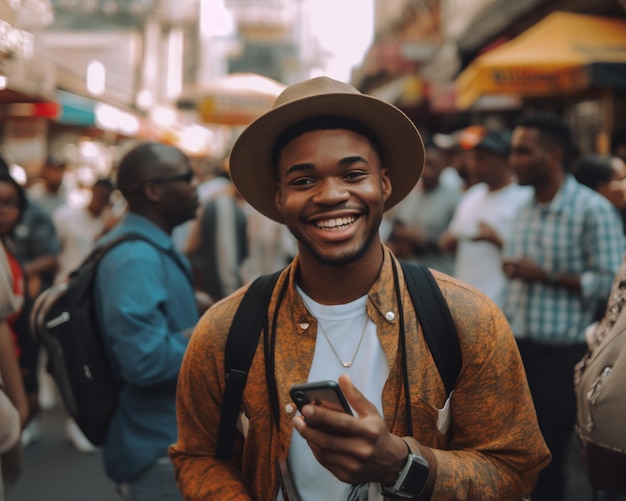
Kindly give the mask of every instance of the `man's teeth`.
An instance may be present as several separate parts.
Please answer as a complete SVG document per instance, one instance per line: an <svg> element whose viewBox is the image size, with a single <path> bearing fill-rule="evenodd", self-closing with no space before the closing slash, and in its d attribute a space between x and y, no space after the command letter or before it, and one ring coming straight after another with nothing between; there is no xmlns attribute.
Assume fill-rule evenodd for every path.
<svg viewBox="0 0 626 501"><path fill-rule="evenodd" d="M354 222L356 218L354 217L343 217L339 218L336 218L323 221L318 221L317 224L318 228L325 229L344 229L350 224Z"/></svg>

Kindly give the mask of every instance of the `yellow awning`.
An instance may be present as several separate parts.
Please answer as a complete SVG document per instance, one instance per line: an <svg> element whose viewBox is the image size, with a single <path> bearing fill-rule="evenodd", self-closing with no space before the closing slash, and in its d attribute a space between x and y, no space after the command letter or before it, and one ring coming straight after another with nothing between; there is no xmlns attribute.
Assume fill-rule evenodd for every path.
<svg viewBox="0 0 626 501"><path fill-rule="evenodd" d="M626 22L594 16L565 12L554 12L514 39L475 59L457 78L457 106L461 109L467 109L483 94L506 94L526 96L541 96L575 92L591 87L626 88Z"/></svg>

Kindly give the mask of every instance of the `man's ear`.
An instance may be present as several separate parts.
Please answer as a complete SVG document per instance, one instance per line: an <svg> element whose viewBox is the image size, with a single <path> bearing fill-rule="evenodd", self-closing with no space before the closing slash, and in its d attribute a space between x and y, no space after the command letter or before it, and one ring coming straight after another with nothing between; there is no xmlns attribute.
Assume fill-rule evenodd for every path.
<svg viewBox="0 0 626 501"><path fill-rule="evenodd" d="M158 184L149 182L145 182L142 187L143 194L148 201L156 203L160 201L162 192L161 188Z"/></svg>
<svg viewBox="0 0 626 501"><path fill-rule="evenodd" d="M384 168L381 171L381 181L383 193L383 199L386 203L392 192L392 186L391 181L388 175L388 169Z"/></svg>
<svg viewBox="0 0 626 501"><path fill-rule="evenodd" d="M546 150L546 155L548 160L551 165L554 165L562 168L564 159L564 153L562 149L555 147L551 147Z"/></svg>

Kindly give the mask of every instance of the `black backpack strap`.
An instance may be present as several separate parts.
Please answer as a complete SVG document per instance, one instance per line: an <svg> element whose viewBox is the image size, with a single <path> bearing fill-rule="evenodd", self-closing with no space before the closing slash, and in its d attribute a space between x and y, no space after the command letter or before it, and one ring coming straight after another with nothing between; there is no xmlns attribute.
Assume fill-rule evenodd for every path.
<svg viewBox="0 0 626 501"><path fill-rule="evenodd" d="M151 241L144 236L138 233L131 232L122 234L117 237L110 240L103 244L99 245L92 250L89 255L85 258L81 264L93 260L99 261L105 254L122 242L136 240L142 240L154 245Z"/></svg>
<svg viewBox="0 0 626 501"><path fill-rule="evenodd" d="M226 344L225 357L226 385L222 405L215 455L216 459L231 459L233 452L236 427L244 388L246 383L247 375L256 351L261 331L267 328L267 311L274 287L282 270L271 274L260 276L251 283L240 304L232 322Z"/></svg>
<svg viewBox="0 0 626 501"><path fill-rule="evenodd" d="M461 369L462 358L457 331L447 303L435 279L426 266L414 263L401 262L406 283L426 340L445 386L448 396L452 391Z"/></svg>

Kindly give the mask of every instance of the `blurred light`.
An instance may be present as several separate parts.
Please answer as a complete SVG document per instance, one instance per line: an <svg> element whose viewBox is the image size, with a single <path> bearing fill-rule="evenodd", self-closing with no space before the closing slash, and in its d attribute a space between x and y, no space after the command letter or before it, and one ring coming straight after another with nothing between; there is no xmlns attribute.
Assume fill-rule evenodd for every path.
<svg viewBox="0 0 626 501"><path fill-rule="evenodd" d="M0 90L3 89L5 89L7 86L7 77L5 76L0 76Z"/></svg>
<svg viewBox="0 0 626 501"><path fill-rule="evenodd" d="M165 127L170 127L176 123L176 111L170 108L163 107L159 107L152 110L151 115L151 120L156 124Z"/></svg>
<svg viewBox="0 0 626 501"><path fill-rule="evenodd" d="M145 110L151 107L154 103L154 97L151 91L147 89L143 89L137 94L136 101L137 107L140 109Z"/></svg>
<svg viewBox="0 0 626 501"><path fill-rule="evenodd" d="M132 136L136 135L139 131L140 126L139 121L136 117L129 113L125 112L121 112L121 120L118 128L119 132L128 136Z"/></svg>
<svg viewBox="0 0 626 501"><path fill-rule="evenodd" d="M11 164L9 168L11 177L21 185L24 185L27 181L27 174L24 168L17 164Z"/></svg>
<svg viewBox="0 0 626 501"><path fill-rule="evenodd" d="M187 152L191 154L199 154L205 152L214 136L213 132L205 127L197 125L192 125L185 128L180 135L179 142L179 147Z"/></svg>
<svg viewBox="0 0 626 501"><path fill-rule="evenodd" d="M99 95L105 92L106 84L106 70L104 65L100 61L92 60L87 67L87 88L90 93L94 95Z"/></svg>
<svg viewBox="0 0 626 501"><path fill-rule="evenodd" d="M115 130L117 123L119 113L117 109L109 105L98 103L95 108L96 124L100 127L109 130Z"/></svg>
<svg viewBox="0 0 626 501"><path fill-rule="evenodd" d="M200 1L200 30L202 35L208 37L227 37L234 34L235 30L232 16L224 4L224 0L217 0L212 2Z"/></svg>
<svg viewBox="0 0 626 501"><path fill-rule="evenodd" d="M175 28L170 31L168 40L167 69L167 96L170 98L176 98L182 93L182 80L183 42L183 31L179 28Z"/></svg>
<svg viewBox="0 0 626 501"><path fill-rule="evenodd" d="M134 136L139 130L139 120L134 116L115 107L101 103L98 103L95 108L96 125L102 129L111 131L130 136Z"/></svg>
<svg viewBox="0 0 626 501"><path fill-rule="evenodd" d="M84 141L80 143L79 149L80 155L87 158L95 157L99 154L98 149L92 142L88 141Z"/></svg>

